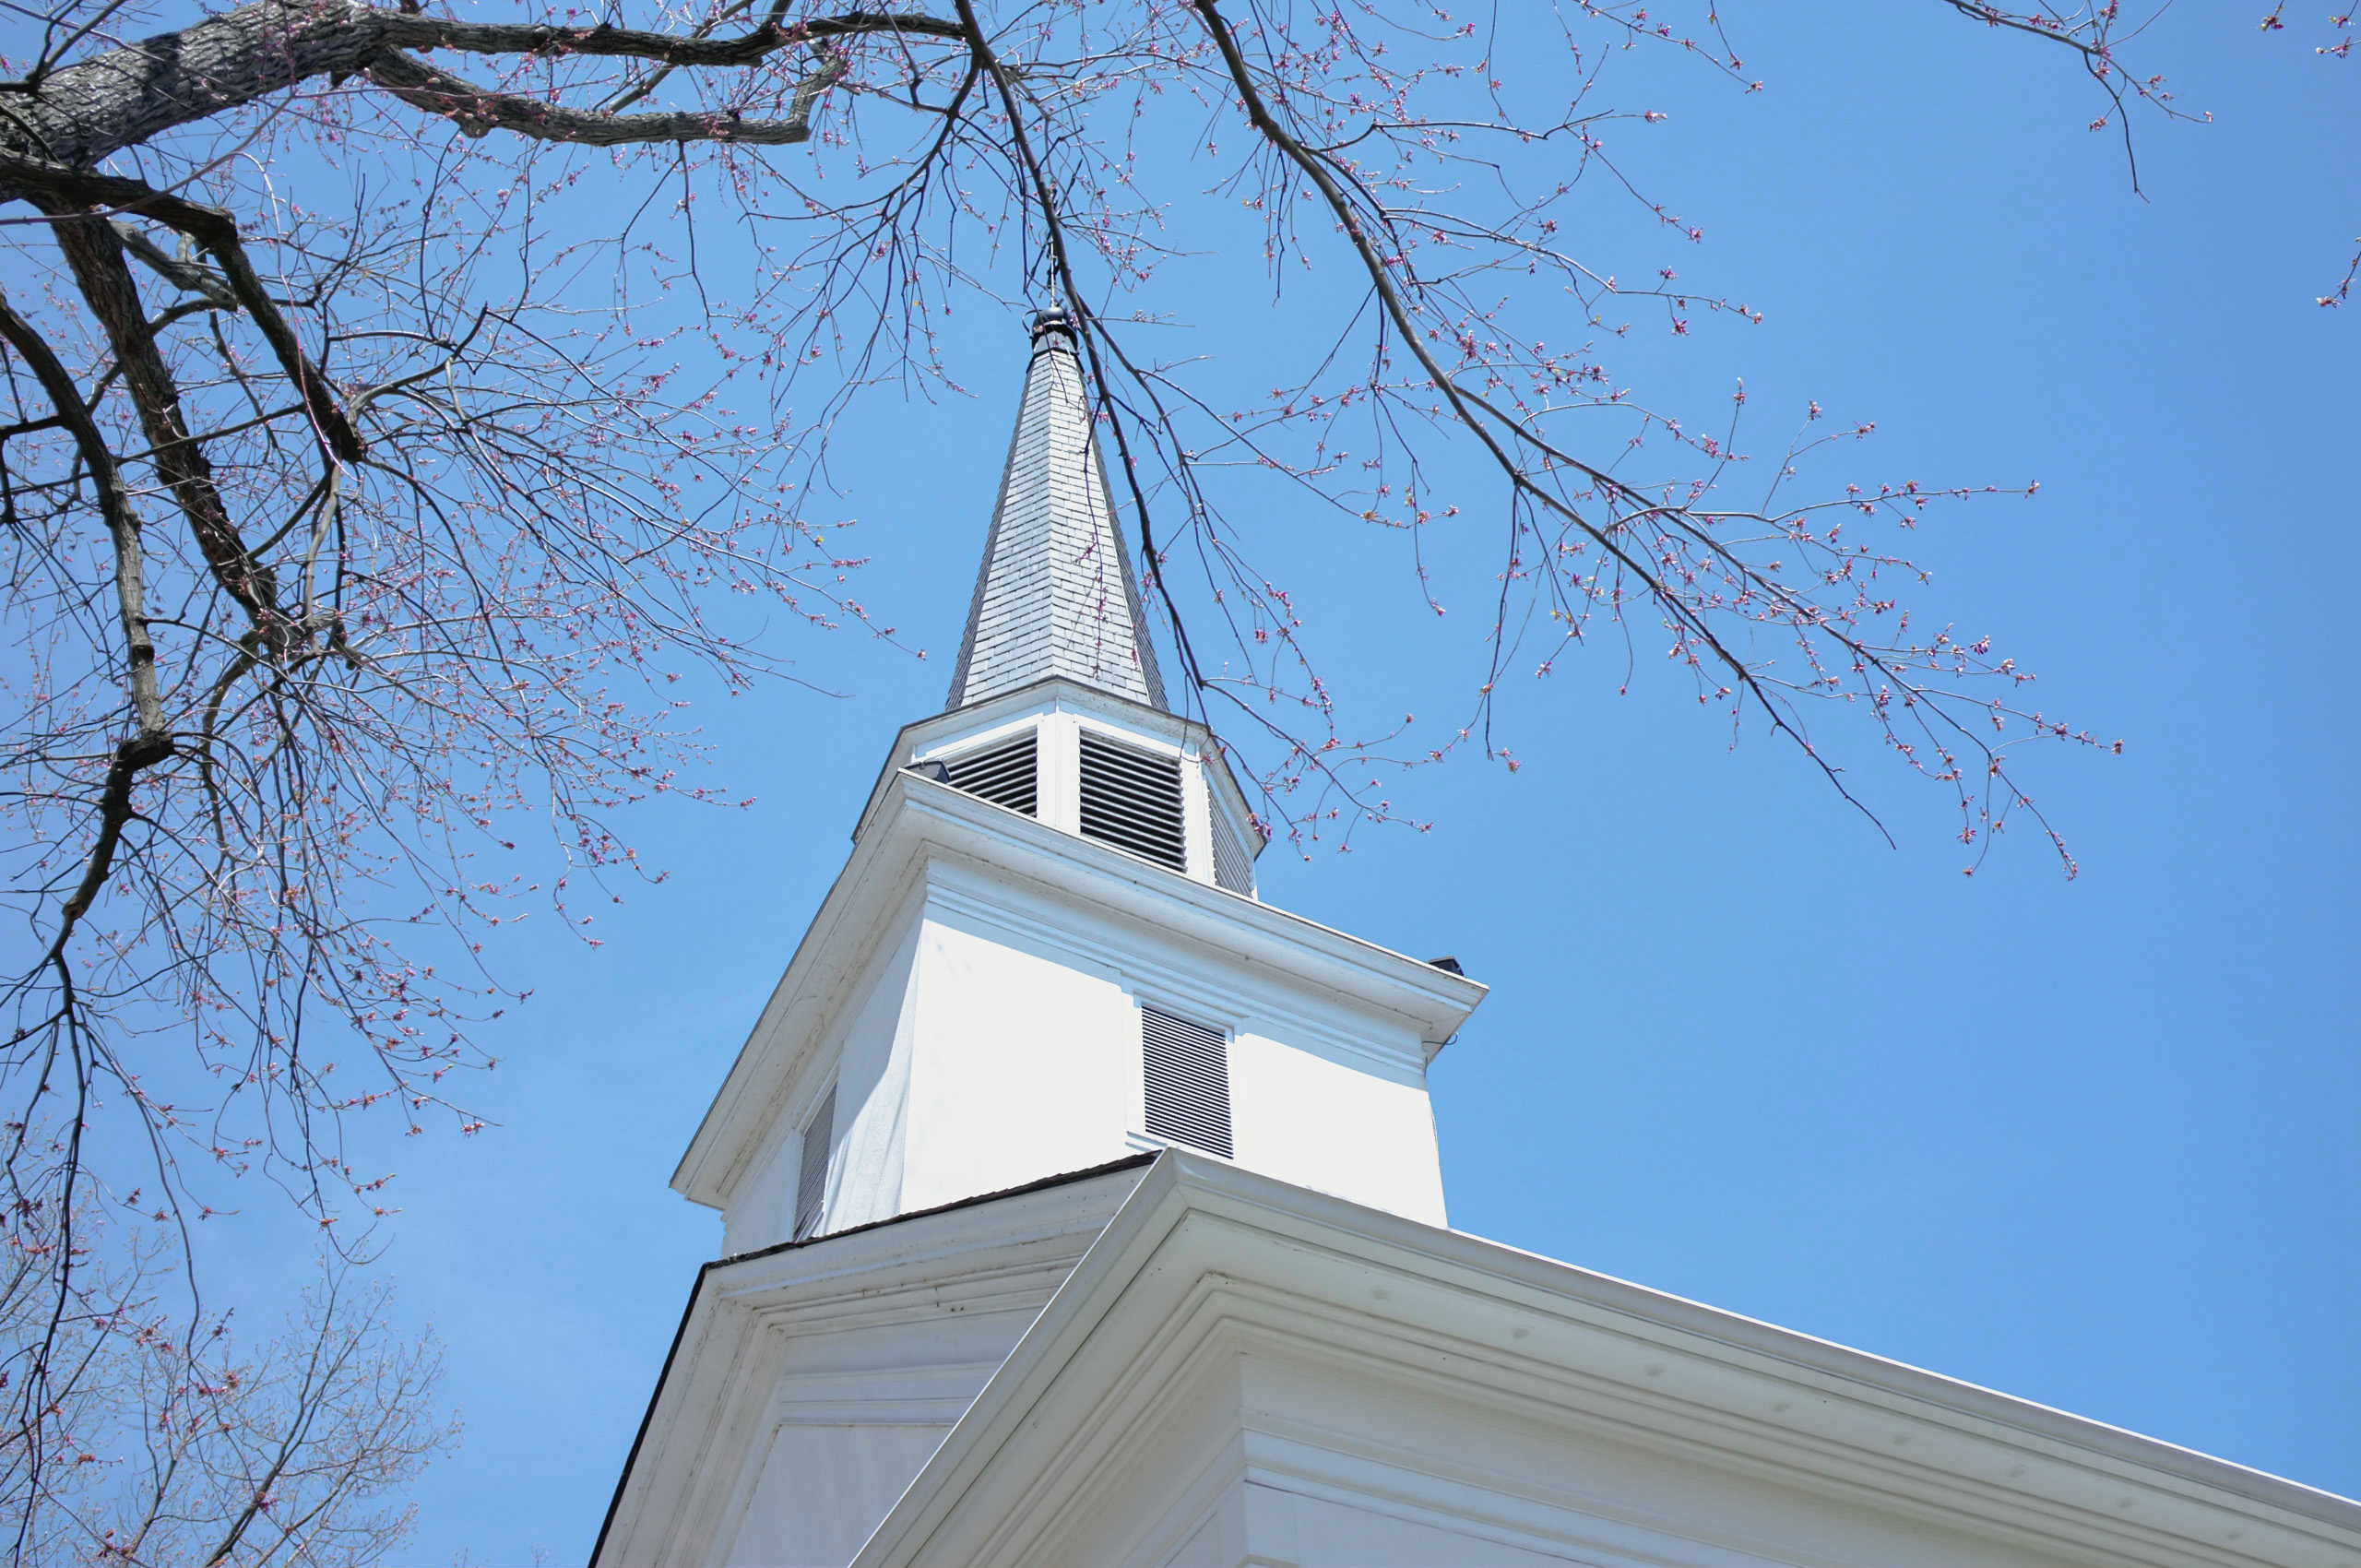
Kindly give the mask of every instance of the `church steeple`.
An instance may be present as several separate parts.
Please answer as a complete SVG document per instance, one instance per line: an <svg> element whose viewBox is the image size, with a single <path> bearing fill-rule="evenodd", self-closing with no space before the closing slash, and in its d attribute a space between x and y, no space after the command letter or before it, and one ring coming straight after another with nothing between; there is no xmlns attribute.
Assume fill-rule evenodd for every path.
<svg viewBox="0 0 2361 1568"><path fill-rule="evenodd" d="M1164 694L1107 480L1071 324L1062 313L1044 312L1034 318L1032 356L950 696L950 708L965 707L1051 677L1063 677L1150 707L1165 707Z"/></svg>
<svg viewBox="0 0 2361 1568"><path fill-rule="evenodd" d="M1020 409L949 709L903 727L853 830L854 850L675 1177L680 1191L724 1210L730 1253L845 1229L1176 1144L1432 1224L1445 1218L1424 1070L1484 992L1459 974L1377 948L1260 902L1254 863L1267 838L1211 730L1165 707L1096 443L1071 327L1055 315L1036 319Z"/></svg>

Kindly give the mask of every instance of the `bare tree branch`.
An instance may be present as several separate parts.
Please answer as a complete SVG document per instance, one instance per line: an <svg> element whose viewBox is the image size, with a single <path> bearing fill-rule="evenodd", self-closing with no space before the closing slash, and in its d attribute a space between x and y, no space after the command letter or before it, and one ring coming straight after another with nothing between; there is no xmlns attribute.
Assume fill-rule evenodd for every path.
<svg viewBox="0 0 2361 1568"><path fill-rule="evenodd" d="M921 14L856 11L783 25L776 18L734 40L706 40L629 30L469 23L336 0L254 0L231 11L27 81L0 119L19 139L18 149L72 168L87 168L125 148L148 142L177 126L208 119L316 77L359 76L388 53L446 47L474 53L625 58L715 68L754 65L780 51L830 39L900 33L956 39L957 28ZM387 64L394 81L405 89L432 89L421 62ZM625 139L683 139L670 135Z"/></svg>
<svg viewBox="0 0 2361 1568"><path fill-rule="evenodd" d="M479 137L497 128L538 140L593 147L613 147L635 144L711 142L766 146L792 145L809 139L812 107L840 72L825 64L807 75L798 85L789 114L777 120L745 120L730 113L684 112L623 114L573 109L514 94L487 90L398 51L379 55L367 68L368 78L412 107L451 120L464 134Z"/></svg>
<svg viewBox="0 0 2361 1568"><path fill-rule="evenodd" d="M0 794L18 856L5 899L32 939L0 980L10 1191L59 1236L101 1194L136 1194L158 1266L194 1268L180 1222L263 1181L332 1237L387 1218L386 1183L346 1139L348 1118L473 1133L459 1069L486 1063L485 1028L525 994L491 967L502 928L530 914L595 942L594 908L645 876L615 815L657 792L729 804L677 714L683 694L790 678L795 635L845 629L908 645L854 587L867 553L832 500L831 446L864 398L967 397L950 313L1061 309L1074 324L1112 469L1193 706L1228 705L1266 826L1299 848L1409 817L1394 782L1463 746L1515 767L1502 683L1605 636L1627 667L1655 643L1684 695L1734 728L1765 726L1857 804L1862 750L1933 786L1974 867L2014 819L2049 828L2014 773L2024 745L2096 742L2031 704L2027 674L1984 639L1913 623L1908 529L1987 487L1809 475L1870 433L1820 419L1755 459L1739 445L1743 392L1703 425L1651 404L1610 362L1633 331L1758 320L1735 295L1682 283L1669 257L1697 234L1608 145L1643 119L1601 96L1613 60L1649 48L1691 63L1707 89L1748 86L1714 11L1685 38L1655 6L1507 7L1487 35L1394 0L1340 8L1274 0L964 0L893 9L725 0L691 17L657 6L587 27L554 7L487 21L337 0L254 0L141 41L113 0L55 0L19 80L0 85L0 242L17 268L0 309L0 584L18 664ZM216 1452L158 1437L153 1495L214 1487L205 1531L153 1509L123 1526L150 1560L334 1561L370 1440L308 1468L346 1363L330 1350L280 1369L290 1420ZM1258 552L1292 553L1304 506L1336 522L1335 551L1396 551L1430 611L1477 585L1465 713L1421 724L1323 678L1318 613ZM41 1521L73 1379L128 1376L92 1306L131 1253L51 1252L30 1231L14 1277L50 1292L15 1348L23 1465L0 1480ZM1199 299L1267 298L1287 324L1224 364L1172 356L1164 269L1184 256L1216 280ZM1980 21L2065 42L2118 108L2169 99L2120 69L2113 11L2058 25L1966 0L1939 0ZM147 1318L189 1336L208 1320L192 1304ZM554 827L539 861L515 824Z"/></svg>

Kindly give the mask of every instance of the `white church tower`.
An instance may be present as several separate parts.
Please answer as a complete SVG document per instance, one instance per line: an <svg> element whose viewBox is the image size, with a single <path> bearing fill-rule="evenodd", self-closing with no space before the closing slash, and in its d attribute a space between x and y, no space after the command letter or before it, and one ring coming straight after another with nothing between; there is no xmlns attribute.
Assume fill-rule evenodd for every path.
<svg viewBox="0 0 2361 1568"><path fill-rule="evenodd" d="M1261 903L1252 872L1264 837L1213 734L1168 708L1066 322L1037 317L1029 367L946 711L902 731L859 818L852 852L683 1158L672 1185L724 1216L724 1256L703 1269L595 1550L600 1568L878 1564L2071 1563L2361 1568L2361 1504L1449 1230L1425 1070L1485 994L1449 960L1414 960Z"/></svg>
<svg viewBox="0 0 2361 1568"><path fill-rule="evenodd" d="M1252 868L1263 837L1212 733L1169 711L1097 448L1074 342L1059 316L1036 324L1032 357L947 710L903 730L857 824L854 851L679 1169L677 1189L723 1211L728 1253L865 1225L1176 1144L1437 1226L1445 1214L1424 1068L1484 992L1480 985L1257 903Z"/></svg>

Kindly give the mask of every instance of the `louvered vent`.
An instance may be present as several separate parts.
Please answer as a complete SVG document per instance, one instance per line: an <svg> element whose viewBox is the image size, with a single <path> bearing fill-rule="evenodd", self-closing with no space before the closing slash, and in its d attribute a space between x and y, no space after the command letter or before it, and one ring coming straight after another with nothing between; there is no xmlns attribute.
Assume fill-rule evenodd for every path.
<svg viewBox="0 0 2361 1568"><path fill-rule="evenodd" d="M1037 814L1038 767L1037 731L1028 731L1016 739L947 761L950 782L956 788L1004 807L1031 815Z"/></svg>
<svg viewBox="0 0 2361 1568"><path fill-rule="evenodd" d="M1155 755L1100 738L1094 731L1083 731L1080 748L1081 829L1084 834L1178 871L1186 870L1180 765L1177 758Z"/></svg>
<svg viewBox="0 0 2361 1568"><path fill-rule="evenodd" d="M1246 853L1226 814L1217 803L1208 801L1213 859L1216 884L1225 889L1251 897L1254 890L1252 861Z"/></svg>
<svg viewBox="0 0 2361 1568"><path fill-rule="evenodd" d="M1170 1140L1227 1158L1233 1156L1226 1038L1222 1033L1145 1006L1142 1010L1145 1090L1146 1130L1151 1136Z"/></svg>
<svg viewBox="0 0 2361 1568"><path fill-rule="evenodd" d="M832 1147L836 1088L832 1086L804 1130L800 1163L793 1239L800 1241L810 1237L820 1224Z"/></svg>

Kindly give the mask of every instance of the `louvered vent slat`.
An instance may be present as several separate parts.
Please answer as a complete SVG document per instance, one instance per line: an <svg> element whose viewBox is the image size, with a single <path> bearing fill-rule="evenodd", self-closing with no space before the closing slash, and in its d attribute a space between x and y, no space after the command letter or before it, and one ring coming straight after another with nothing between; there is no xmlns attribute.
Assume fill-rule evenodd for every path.
<svg viewBox="0 0 2361 1568"><path fill-rule="evenodd" d="M1254 891L1252 862L1231 826L1227 814L1216 803L1208 802L1213 855L1216 885L1226 889L1251 897Z"/></svg>
<svg viewBox="0 0 2361 1568"><path fill-rule="evenodd" d="M1186 866L1179 759L1156 755L1105 740L1086 729L1080 737L1081 829L1084 834L1178 871Z"/></svg>
<svg viewBox="0 0 2361 1568"><path fill-rule="evenodd" d="M1037 731L1028 731L1016 739L962 756L947 759L946 766L954 787L1025 814L1038 815L1038 760Z"/></svg>
<svg viewBox="0 0 2361 1568"><path fill-rule="evenodd" d="M1145 1006L1142 1011L1147 1132L1153 1136L1173 1140L1228 1158L1233 1155L1226 1037L1220 1032Z"/></svg>
<svg viewBox="0 0 2361 1568"><path fill-rule="evenodd" d="M813 1234L821 1220L832 1146L836 1089L832 1085L804 1130L800 1163L793 1239L801 1241Z"/></svg>

